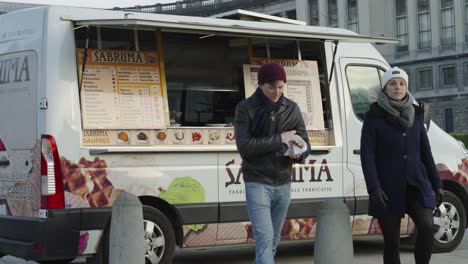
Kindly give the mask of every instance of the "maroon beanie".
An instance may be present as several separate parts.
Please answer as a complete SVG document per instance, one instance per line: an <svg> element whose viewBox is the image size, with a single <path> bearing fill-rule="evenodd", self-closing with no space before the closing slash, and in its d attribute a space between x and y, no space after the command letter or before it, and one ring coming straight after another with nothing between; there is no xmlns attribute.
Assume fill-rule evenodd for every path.
<svg viewBox="0 0 468 264"><path fill-rule="evenodd" d="M263 64L260 68L257 75L258 83L260 85L265 83L279 80L283 80L285 82L287 81L286 77L286 73L283 67L279 64L275 62L268 62L270 63Z"/></svg>

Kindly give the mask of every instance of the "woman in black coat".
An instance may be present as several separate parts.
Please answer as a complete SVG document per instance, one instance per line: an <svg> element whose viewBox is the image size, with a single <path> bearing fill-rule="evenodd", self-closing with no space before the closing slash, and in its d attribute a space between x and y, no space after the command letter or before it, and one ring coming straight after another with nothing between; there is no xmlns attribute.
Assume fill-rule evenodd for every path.
<svg viewBox="0 0 468 264"><path fill-rule="evenodd" d="M441 181L435 166L423 120L423 112L419 107L413 104L413 99L408 93L407 85L408 75L396 66L385 72L382 78L382 88L377 97L377 102L372 104L365 118L362 130L361 141L361 161L368 192L370 196L369 203L369 214L378 219L384 238L384 264L400 264L399 247L401 217L407 212L415 223L417 230L417 236L414 255L417 264L425 264L430 262L433 238L433 218L432 213L435 206L439 206L442 201L443 190ZM433 188L436 194L436 202L434 199Z"/></svg>

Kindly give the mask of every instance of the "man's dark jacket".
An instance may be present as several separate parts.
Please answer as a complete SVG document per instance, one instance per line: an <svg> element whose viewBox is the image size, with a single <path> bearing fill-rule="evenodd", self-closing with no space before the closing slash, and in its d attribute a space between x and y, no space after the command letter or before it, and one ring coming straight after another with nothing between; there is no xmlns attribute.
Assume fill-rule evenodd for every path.
<svg viewBox="0 0 468 264"><path fill-rule="evenodd" d="M390 214L403 216L405 212L405 198L406 188L408 184L418 188L418 199L425 208L434 208L435 204L432 189L442 188L442 184L434 162L429 142L423 121L423 113L420 107L415 106L415 114L413 126L407 129L401 126L398 121L376 103L373 103L364 120L361 137L361 161L368 192L370 193L378 187L382 188L390 200L387 208L383 208L378 204L369 201L369 215L376 217L382 217Z"/></svg>
<svg viewBox="0 0 468 264"><path fill-rule="evenodd" d="M277 186L291 182L292 162L303 162L308 155L308 151L304 152L302 156L298 159L293 161L290 157L284 155L288 148L287 145L282 143L281 137L281 133L287 131L296 130L298 135L307 143L309 151L310 149L306 129L301 112L297 104L283 96L280 100L279 110L271 116L271 126L266 136L258 137L254 137L253 129L256 125L254 119L261 107L265 107L261 99L255 94L239 103L236 108L235 119L235 131L237 148L242 158L242 169L244 181L249 182L257 182Z"/></svg>

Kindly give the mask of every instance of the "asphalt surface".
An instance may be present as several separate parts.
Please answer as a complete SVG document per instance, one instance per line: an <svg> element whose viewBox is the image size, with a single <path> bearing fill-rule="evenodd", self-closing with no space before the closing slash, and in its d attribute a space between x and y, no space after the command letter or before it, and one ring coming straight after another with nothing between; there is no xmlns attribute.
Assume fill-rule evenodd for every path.
<svg viewBox="0 0 468 264"><path fill-rule="evenodd" d="M174 260L173 264L217 264L221 263L226 264L252 264L255 256L253 246L231 247L201 250L187 249L179 251ZM291 243L284 243L280 245L276 258L276 264L306 264L314 263L314 242L293 242ZM360 239L355 239L353 246L354 252L353 264L370 264L383 263L383 259L382 255L383 249L383 241L381 237L376 238ZM454 264L463 264L467 263L468 255L468 234L465 234L464 239L456 250L449 253L432 254L431 264L447 263ZM401 248L401 264L415 263L411 246L403 245ZM338 255L340 250L337 250Z"/></svg>
<svg viewBox="0 0 468 264"><path fill-rule="evenodd" d="M173 264L217 264L221 263L226 264L249 264L253 263L254 255L254 246L225 246L225 247L206 249L185 249L177 251ZM314 242L288 242L280 245L276 259L276 264L308 264L313 263L314 255ZM358 239L354 241L354 257L351 263L356 264L370 264L383 263L382 254L383 243L381 238ZM468 255L468 234L465 234L464 239L456 250L449 253L432 254L431 264L447 263L454 264L463 264L467 263ZM405 264L414 263L412 247L403 245L401 251L401 263ZM27 261L10 256L6 256L0 259L0 264L38 264L32 261ZM82 259L78 259L73 263L87 263Z"/></svg>

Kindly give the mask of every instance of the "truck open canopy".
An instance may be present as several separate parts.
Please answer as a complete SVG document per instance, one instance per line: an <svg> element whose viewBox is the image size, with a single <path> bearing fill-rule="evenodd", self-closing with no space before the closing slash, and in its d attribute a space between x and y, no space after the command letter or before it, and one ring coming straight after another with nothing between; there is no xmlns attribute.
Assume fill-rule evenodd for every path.
<svg viewBox="0 0 468 264"><path fill-rule="evenodd" d="M182 16L118 11L91 9L64 7L47 7L50 8L62 8L61 17L64 20L74 21L76 25L91 26L106 26L143 29L146 28L158 28L164 31L196 31L200 33L226 35L233 35L259 37L292 38L302 40L312 40L342 42L374 43L379 44L393 44L398 43L398 39L359 35L351 31L343 29L288 24L224 19L200 17Z"/></svg>
<svg viewBox="0 0 468 264"><path fill-rule="evenodd" d="M255 12L241 9L233 10L221 13L211 16L211 17L216 18L228 19L241 20L253 21L266 22L273 22L290 24L295 25L307 25L307 22L291 19L270 15Z"/></svg>

